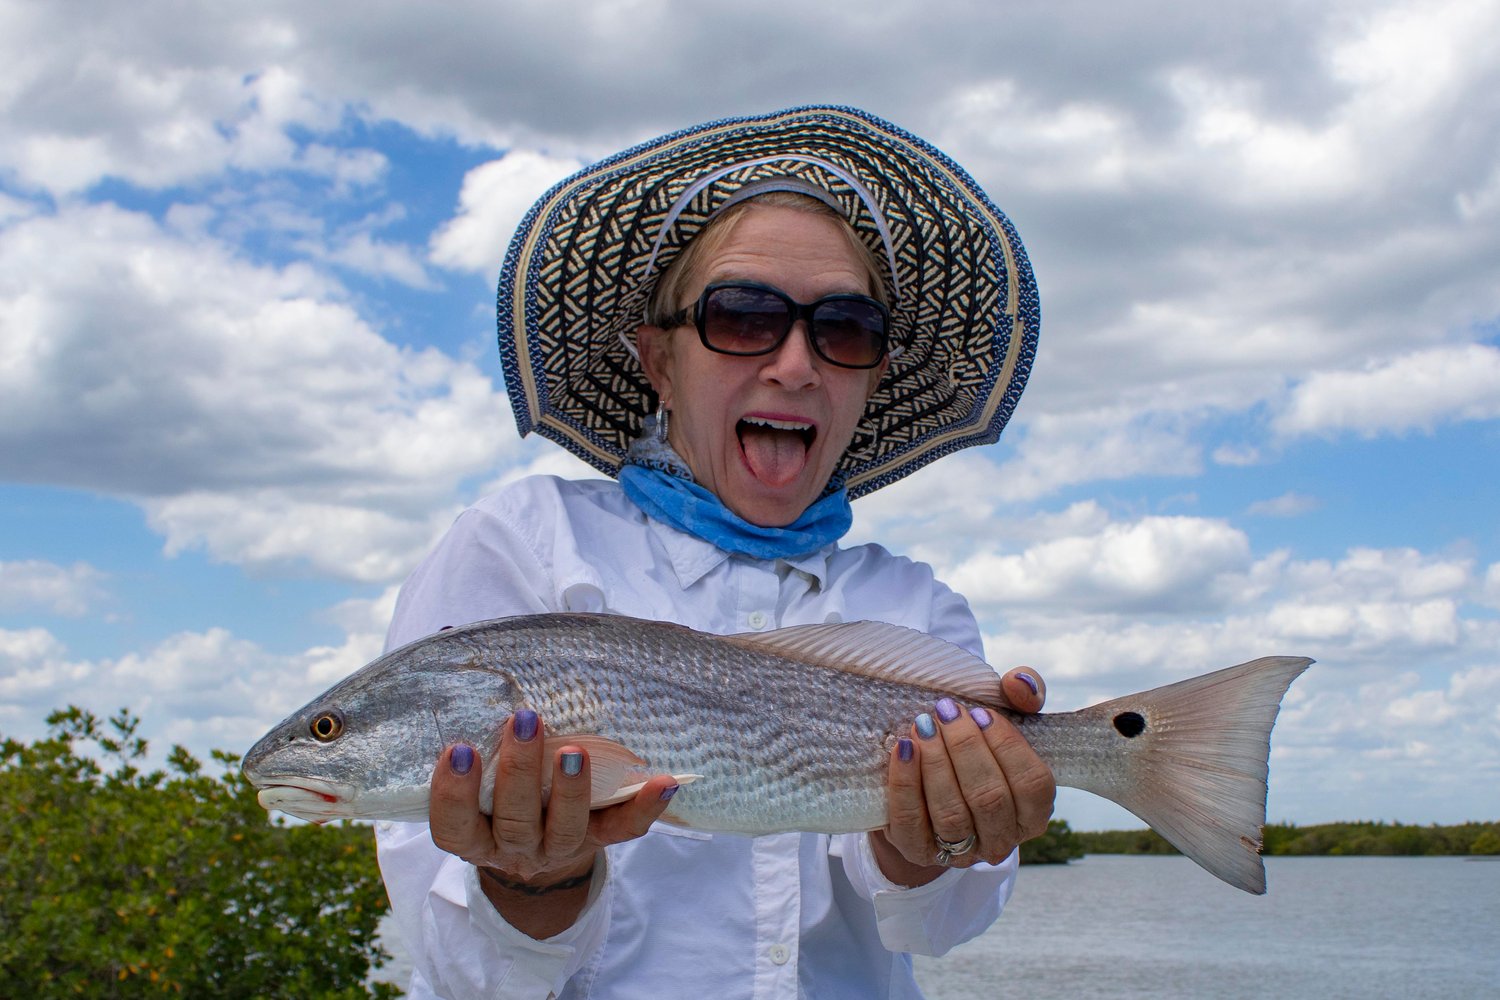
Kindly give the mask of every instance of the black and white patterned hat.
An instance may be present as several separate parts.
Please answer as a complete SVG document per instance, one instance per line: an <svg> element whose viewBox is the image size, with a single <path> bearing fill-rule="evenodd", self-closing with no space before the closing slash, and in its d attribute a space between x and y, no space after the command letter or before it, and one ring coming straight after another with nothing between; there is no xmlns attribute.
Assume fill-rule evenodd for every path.
<svg viewBox="0 0 1500 1000"><path fill-rule="evenodd" d="M509 397L521 435L534 431L561 444L606 474L615 475L657 399L635 355L633 339L657 280L688 241L738 194L765 187L814 188L827 194L882 263L892 314L892 360L838 469L852 498L873 491L958 448L995 442L1021 396L1035 352L1040 316L1035 279L1014 227L963 169L928 143L866 112L846 107L809 105L765 115L716 121L660 137L592 165L554 186L525 216L506 254L498 290L499 345Z"/></svg>

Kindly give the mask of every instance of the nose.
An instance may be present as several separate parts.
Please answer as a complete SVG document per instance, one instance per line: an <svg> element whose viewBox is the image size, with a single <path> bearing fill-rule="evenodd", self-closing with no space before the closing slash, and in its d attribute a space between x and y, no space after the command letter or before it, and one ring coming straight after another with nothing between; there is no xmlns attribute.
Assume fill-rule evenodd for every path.
<svg viewBox="0 0 1500 1000"><path fill-rule="evenodd" d="M810 330L805 320L798 319L780 345L765 357L761 370L762 379L789 389L805 389L817 386L821 380L820 360L812 349Z"/></svg>

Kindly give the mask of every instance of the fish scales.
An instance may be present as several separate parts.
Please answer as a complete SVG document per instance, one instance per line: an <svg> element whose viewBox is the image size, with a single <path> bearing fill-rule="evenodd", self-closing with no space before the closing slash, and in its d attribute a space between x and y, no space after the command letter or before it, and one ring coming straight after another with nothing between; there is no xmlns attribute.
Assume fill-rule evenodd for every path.
<svg viewBox="0 0 1500 1000"><path fill-rule="evenodd" d="M667 819L700 830L754 835L794 830L835 833L877 829L885 823L885 779L895 743L940 696L987 708L1012 720L1062 784L1095 792L1129 809L1210 872L1247 892L1264 892L1264 872L1258 852L1265 811L1270 733L1287 687L1313 661L1298 657L1268 657L1072 712L1017 716L1002 705L997 673L984 662L940 639L877 621L811 626L724 637L665 623L609 615L541 614L459 626L411 643L372 662L281 722L247 753L242 768L264 805L307 818L425 819L433 764L445 746L462 741L477 749L485 769L478 805L488 811L494 776L490 765L504 722L519 707L541 713L550 737L592 742L595 803L615 802L635 782L660 772L684 776Z"/></svg>
<svg viewBox="0 0 1500 1000"><path fill-rule="evenodd" d="M898 734L940 694L928 689L879 681L855 685L847 673L770 654L758 654L682 628L620 626L603 642L598 631L560 630L552 627L496 633L503 641L476 644L479 658L512 675L521 697L515 706L538 710L553 733L597 733L629 747L647 763L646 773L696 773L704 776L674 807L674 815L697 830L754 833L790 829L827 833L880 824L884 815L884 764Z"/></svg>

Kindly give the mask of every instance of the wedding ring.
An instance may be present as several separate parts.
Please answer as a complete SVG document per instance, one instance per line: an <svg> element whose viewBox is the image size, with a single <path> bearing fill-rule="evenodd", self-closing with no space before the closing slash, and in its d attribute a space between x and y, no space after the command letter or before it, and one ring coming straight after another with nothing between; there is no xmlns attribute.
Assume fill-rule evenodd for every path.
<svg viewBox="0 0 1500 1000"><path fill-rule="evenodd" d="M952 858L966 854L972 850L976 842L976 835L972 834L960 842L948 842L934 834L934 838L939 848L935 861L937 865L948 866L951 862Z"/></svg>

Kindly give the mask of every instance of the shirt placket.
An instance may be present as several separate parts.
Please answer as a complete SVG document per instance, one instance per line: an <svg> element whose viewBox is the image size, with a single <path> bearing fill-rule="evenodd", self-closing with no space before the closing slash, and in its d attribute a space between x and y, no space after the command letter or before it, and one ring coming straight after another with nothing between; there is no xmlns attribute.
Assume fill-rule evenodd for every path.
<svg viewBox="0 0 1500 1000"><path fill-rule="evenodd" d="M800 835L794 833L756 837L752 842L755 911L754 1000L787 1000L798 996L797 950L800 925ZM736 626L748 632L763 632L779 627L779 597L783 582L781 575L763 566L748 566L738 575Z"/></svg>
<svg viewBox="0 0 1500 1000"><path fill-rule="evenodd" d="M799 861L800 835L793 833L756 837L752 845L755 897L755 970L753 1000L791 1000L798 996L798 944L800 924L800 882Z"/></svg>

